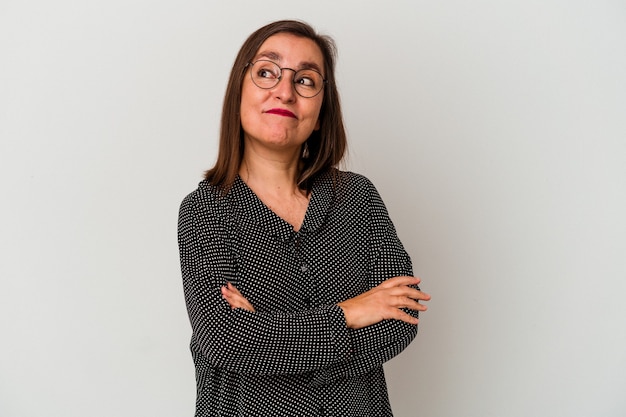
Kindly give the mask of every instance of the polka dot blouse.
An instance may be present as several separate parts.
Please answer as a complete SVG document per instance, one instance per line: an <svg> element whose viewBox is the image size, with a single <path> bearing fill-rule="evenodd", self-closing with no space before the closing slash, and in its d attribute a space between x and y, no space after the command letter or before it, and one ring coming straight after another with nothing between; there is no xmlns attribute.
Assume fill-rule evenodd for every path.
<svg viewBox="0 0 626 417"><path fill-rule="evenodd" d="M335 180L329 173L319 177L313 185L311 199L301 228L298 232L261 202L239 177L224 197L205 180L182 201L179 220L179 246L185 297L192 328L191 350L196 369L197 389L196 417L235 416L273 417L286 416L392 416L382 364L402 351L416 335L417 326L390 320L358 330L348 329L339 302L357 296L393 276L412 275L411 261L398 238L382 201L374 186L364 176L339 171ZM256 312L230 308L219 290L229 280L255 308Z"/></svg>

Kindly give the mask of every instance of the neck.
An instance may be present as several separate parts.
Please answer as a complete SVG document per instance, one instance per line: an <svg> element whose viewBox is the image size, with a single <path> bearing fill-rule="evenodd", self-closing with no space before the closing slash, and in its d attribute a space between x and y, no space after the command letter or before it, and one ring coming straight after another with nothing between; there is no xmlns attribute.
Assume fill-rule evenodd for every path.
<svg viewBox="0 0 626 417"><path fill-rule="evenodd" d="M301 193L297 185L297 179L300 168L300 158L299 151L282 154L267 154L261 153L251 147L246 146L239 171L239 175L248 186L255 191L261 191L273 194L277 196L282 196L286 197Z"/></svg>

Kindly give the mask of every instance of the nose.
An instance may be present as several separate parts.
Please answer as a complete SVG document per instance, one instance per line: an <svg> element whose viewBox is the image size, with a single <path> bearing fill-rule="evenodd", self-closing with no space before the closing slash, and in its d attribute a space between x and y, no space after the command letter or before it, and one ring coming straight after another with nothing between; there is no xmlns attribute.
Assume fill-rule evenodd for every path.
<svg viewBox="0 0 626 417"><path fill-rule="evenodd" d="M295 71L288 68L283 68L281 74L281 76L278 83L273 89L275 96L285 102L289 102L294 101L296 97L295 86L293 82L293 78L295 75ZM290 71L294 74L289 74L285 71Z"/></svg>

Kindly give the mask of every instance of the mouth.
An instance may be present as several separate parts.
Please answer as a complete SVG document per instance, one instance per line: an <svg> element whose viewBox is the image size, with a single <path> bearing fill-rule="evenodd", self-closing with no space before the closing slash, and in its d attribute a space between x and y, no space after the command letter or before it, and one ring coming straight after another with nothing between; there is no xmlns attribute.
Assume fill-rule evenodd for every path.
<svg viewBox="0 0 626 417"><path fill-rule="evenodd" d="M285 109L275 108L268 110L265 113L278 115L281 116L297 119L296 115L290 111Z"/></svg>

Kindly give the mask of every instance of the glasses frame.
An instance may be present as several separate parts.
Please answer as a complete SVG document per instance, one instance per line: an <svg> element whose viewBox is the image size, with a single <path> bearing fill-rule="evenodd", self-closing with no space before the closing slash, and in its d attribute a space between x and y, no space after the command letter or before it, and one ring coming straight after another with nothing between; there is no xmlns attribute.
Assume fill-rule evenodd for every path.
<svg viewBox="0 0 626 417"><path fill-rule="evenodd" d="M264 59L260 59L255 61L247 63L244 68L248 68L252 69L255 64L259 62L267 62L275 65L279 69L279 73L277 78L276 84L270 87L264 87L260 86L255 82L252 71L250 71L250 77L254 85L261 89L268 90L275 88L279 84L282 79L284 70L289 70L294 72L294 76L292 81L292 86L294 90L300 97L307 98L313 98L320 94L324 89L328 81L320 72L312 68L309 68L298 70L286 67L281 67L275 62L270 60ZM300 93L296 87L294 80L296 79L295 75L299 72L304 70L313 71L319 74L322 79L322 84L320 88L314 95L310 96L305 96Z"/></svg>

